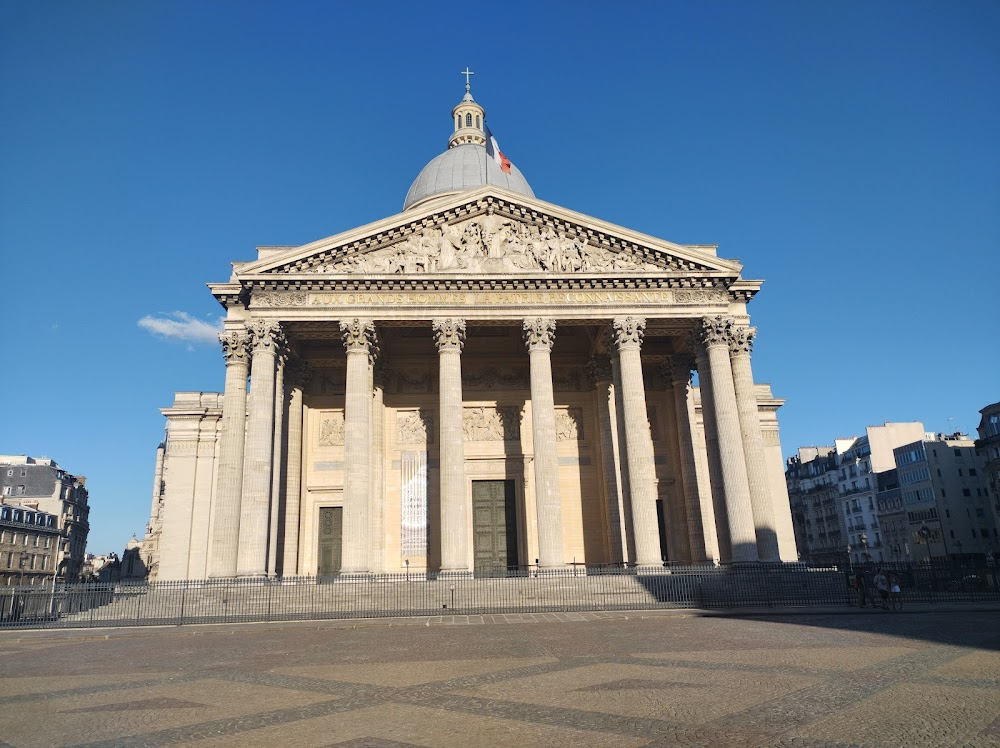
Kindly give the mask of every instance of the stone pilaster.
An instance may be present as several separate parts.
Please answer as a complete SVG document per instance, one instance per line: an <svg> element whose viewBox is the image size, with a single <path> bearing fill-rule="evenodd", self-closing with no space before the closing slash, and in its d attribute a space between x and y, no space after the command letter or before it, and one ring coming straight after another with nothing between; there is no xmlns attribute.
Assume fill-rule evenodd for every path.
<svg viewBox="0 0 1000 748"><path fill-rule="evenodd" d="M739 415L729 352L729 342L732 336L733 319L717 316L702 320L701 339L707 353L710 373L720 461L732 556L733 562L752 562L758 559L749 485Z"/></svg>
<svg viewBox="0 0 1000 748"><path fill-rule="evenodd" d="M469 571L469 504L466 492L461 367L461 355L465 340L466 325L464 320L448 318L432 320L433 337L439 354L439 427L441 562L441 572L462 573Z"/></svg>
<svg viewBox="0 0 1000 748"><path fill-rule="evenodd" d="M612 324L619 359L626 438L625 464L623 468L629 475L630 500L635 546L635 565L641 567L662 566L656 507L657 490L653 449L648 420L640 350L645 327L645 320L631 317L615 318Z"/></svg>
<svg viewBox="0 0 1000 748"><path fill-rule="evenodd" d="M718 557L714 539L714 515L710 486L706 485L707 481L699 481L694 448L692 415L693 409L690 404L691 374L694 362L687 354L674 354L664 368L664 374L669 383L674 405L678 450L687 519L688 534L692 562L706 562Z"/></svg>
<svg viewBox="0 0 1000 748"><path fill-rule="evenodd" d="M776 562L780 560L776 525L767 473L762 435L751 364L751 353L756 332L755 328L739 326L734 328L730 344L731 361L737 405L747 470L753 520L756 532L758 557L762 561Z"/></svg>
<svg viewBox="0 0 1000 748"><path fill-rule="evenodd" d="M532 426L538 541L539 566L543 569L561 568L566 562L563 544L562 509L559 482L559 473L551 361L551 353L556 325L554 319L530 318L523 322L525 341L529 353Z"/></svg>
<svg viewBox="0 0 1000 748"><path fill-rule="evenodd" d="M287 469L286 475L285 505L282 552L283 557L281 572L283 576L293 576L301 573L298 562L301 507L302 498L301 493L303 430L303 396L311 377L311 369L307 362L297 361L287 369L286 377L289 387Z"/></svg>
<svg viewBox="0 0 1000 748"><path fill-rule="evenodd" d="M346 470L343 500L342 559L342 574L367 573L369 564L369 509L371 500L370 439L372 402L373 398L370 369L377 352L375 329L373 321L355 318L340 323L347 355L345 399L345 456Z"/></svg>
<svg viewBox="0 0 1000 748"><path fill-rule="evenodd" d="M267 571L268 524L272 483L275 411L276 360L285 344L284 334L280 323L258 319L249 326L252 339L251 379L244 465L244 475L237 566L238 576L265 576Z"/></svg>
<svg viewBox="0 0 1000 748"><path fill-rule="evenodd" d="M222 431L220 438L220 458L217 479L209 576L217 578L236 576L245 441L249 344L250 338L245 328L227 330L219 336L226 363L226 374L223 404Z"/></svg>
<svg viewBox="0 0 1000 748"><path fill-rule="evenodd" d="M596 405L599 423L601 470L604 494L606 532L609 563L618 564L625 562L624 549L625 527L620 473L616 447L617 435L617 420L613 382L613 371L611 361L606 357L592 359L588 366L588 372L594 384L596 393Z"/></svg>

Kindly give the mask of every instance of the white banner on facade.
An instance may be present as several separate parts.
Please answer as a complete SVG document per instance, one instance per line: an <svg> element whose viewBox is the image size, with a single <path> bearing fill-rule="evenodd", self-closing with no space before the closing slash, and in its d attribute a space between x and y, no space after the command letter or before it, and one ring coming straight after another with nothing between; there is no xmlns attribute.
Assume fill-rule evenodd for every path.
<svg viewBox="0 0 1000 748"><path fill-rule="evenodd" d="M401 562L409 559L412 564L416 561L424 562L427 552L428 523L427 460L425 451L402 452L401 469Z"/></svg>

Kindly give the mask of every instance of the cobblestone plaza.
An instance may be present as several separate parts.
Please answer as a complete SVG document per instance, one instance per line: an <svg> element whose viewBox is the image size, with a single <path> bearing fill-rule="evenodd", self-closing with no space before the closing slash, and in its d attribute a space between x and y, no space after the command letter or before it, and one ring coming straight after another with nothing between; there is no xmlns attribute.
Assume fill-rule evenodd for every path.
<svg viewBox="0 0 1000 748"><path fill-rule="evenodd" d="M576 613L215 626L133 630L7 632L0 634L0 746L340 746L356 748L404 748L408 746L1000 746L1000 630L997 612L927 612L894 615L882 611L866 614L812 614L757 617L701 617L690 612Z"/></svg>

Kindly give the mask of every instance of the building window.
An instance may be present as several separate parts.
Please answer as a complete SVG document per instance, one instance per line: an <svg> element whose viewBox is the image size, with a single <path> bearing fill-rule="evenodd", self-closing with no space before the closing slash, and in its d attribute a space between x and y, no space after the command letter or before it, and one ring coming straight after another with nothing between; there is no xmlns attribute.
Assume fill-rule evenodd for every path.
<svg viewBox="0 0 1000 748"><path fill-rule="evenodd" d="M8 469L7 471L7 475L8 477L12 477L13 475L13 469Z"/></svg>
<svg viewBox="0 0 1000 748"><path fill-rule="evenodd" d="M18 486L17 487L17 492L16 490L17 495L24 495L25 493L25 487L24 485L20 485Z"/></svg>
<svg viewBox="0 0 1000 748"><path fill-rule="evenodd" d="M3 495L7 496L11 495L11 486L7 486L3 487Z"/></svg>
<svg viewBox="0 0 1000 748"><path fill-rule="evenodd" d="M942 473L940 468L938 468L937 471L937 475L938 477L942 477Z"/></svg>
<svg viewBox="0 0 1000 748"><path fill-rule="evenodd" d="M963 496L968 497L972 496L971 495L971 490L968 488L963 488Z"/></svg>
<svg viewBox="0 0 1000 748"><path fill-rule="evenodd" d="M478 128L480 128L480 117L477 115L475 119L477 129Z"/></svg>
<svg viewBox="0 0 1000 748"><path fill-rule="evenodd" d="M955 457L961 457L962 455L961 450L959 449L955 449L954 452Z"/></svg>
<svg viewBox="0 0 1000 748"><path fill-rule="evenodd" d="M941 494L942 498L946 498L946 493L945 489L941 489Z"/></svg>
<svg viewBox="0 0 1000 748"><path fill-rule="evenodd" d="M969 474L972 478L977 476L977 472L975 468L970 468L969 470Z"/></svg>
<svg viewBox="0 0 1000 748"><path fill-rule="evenodd" d="M467 113L466 116L466 126L471 128L472 124L472 117L471 113Z"/></svg>

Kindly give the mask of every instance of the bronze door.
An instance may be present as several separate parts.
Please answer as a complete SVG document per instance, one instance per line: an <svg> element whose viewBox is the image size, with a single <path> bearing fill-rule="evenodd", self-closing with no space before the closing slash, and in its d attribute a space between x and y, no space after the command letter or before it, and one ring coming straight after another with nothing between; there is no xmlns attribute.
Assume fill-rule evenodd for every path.
<svg viewBox="0 0 1000 748"><path fill-rule="evenodd" d="M342 551L342 507L320 507L318 551L319 550L318 572L319 576L327 576L339 573L341 567Z"/></svg>
<svg viewBox="0 0 1000 748"><path fill-rule="evenodd" d="M474 537L474 568L476 573L481 575L505 570L518 565L518 548L514 480L477 480L472 482L473 527Z"/></svg>

